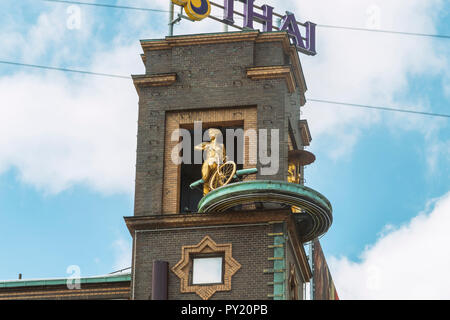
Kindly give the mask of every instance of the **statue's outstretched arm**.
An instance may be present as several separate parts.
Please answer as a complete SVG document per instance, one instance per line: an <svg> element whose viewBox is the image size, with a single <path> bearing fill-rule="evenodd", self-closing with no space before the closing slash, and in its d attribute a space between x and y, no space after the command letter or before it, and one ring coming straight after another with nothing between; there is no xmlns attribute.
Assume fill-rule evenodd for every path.
<svg viewBox="0 0 450 320"><path fill-rule="evenodd" d="M202 142L204 143L198 144L198 145L194 147L194 149L199 150L204 150L208 144L207 142Z"/></svg>

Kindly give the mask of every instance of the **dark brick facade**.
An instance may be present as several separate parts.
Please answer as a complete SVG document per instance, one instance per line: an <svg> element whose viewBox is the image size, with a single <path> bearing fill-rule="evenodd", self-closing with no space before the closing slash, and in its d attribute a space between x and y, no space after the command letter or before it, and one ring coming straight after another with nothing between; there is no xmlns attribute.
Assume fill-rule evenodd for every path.
<svg viewBox="0 0 450 320"><path fill-rule="evenodd" d="M165 150L164 142L165 126L165 112L170 111L208 109L257 105L258 129L280 129L280 170L272 176L256 177L260 179L284 180L287 174L288 128L291 127L296 145L300 146L300 134L298 127L300 105L304 102L305 87L302 79L296 79L300 85L295 92L290 93L284 80L280 79L252 80L246 76L246 71L249 67L292 65L292 55L288 54L279 40L259 43L255 40L258 36L258 32L245 32L255 37L245 41L177 46L165 50L146 49L146 41L143 41L147 75L175 73L177 78L174 84L167 86L143 86L138 88L139 96L139 110L137 152L135 198L135 215L158 215L162 210L162 194L164 179L163 157ZM166 39L174 39L183 37L172 37Z"/></svg>
<svg viewBox="0 0 450 320"><path fill-rule="evenodd" d="M164 191L177 193L178 186L164 190L165 176L164 158L169 150L165 139L169 112L193 112L237 108L256 108L256 129L279 129L279 171L270 176L257 174L256 179L273 180L285 180L287 175L289 139L293 148L302 148L299 126L300 106L304 104L306 87L297 52L290 44L287 33L262 33L254 31L207 35L170 37L163 40L142 41L146 75L133 76L139 96L139 110L134 217L124 218L133 237L132 299L151 299L152 264L154 260L168 261L170 269L180 261L182 246L196 245L207 235L218 244L232 244L233 258L242 265L232 278L232 290L215 292L211 299L267 299L273 297L274 265L274 222L282 219L281 226L283 237L292 242L284 245L284 270L289 270L289 262L296 265L300 286L304 281L301 275L309 279L310 271L299 267L298 259L305 259L303 247L297 240L290 239L287 230L293 226L287 210L266 219L249 217L243 211L239 224L231 215L228 221L219 224L216 215L198 214L196 218L202 225L193 225L175 210L171 213L164 209ZM201 299L196 293L180 293L180 277L169 270L168 299ZM258 67L274 67L280 70L289 70L289 75L271 77L264 74L256 79L250 78L247 70ZM288 298L287 271L286 273L284 298ZM285 247L292 244L297 247L297 256L292 248ZM168 222L171 218L178 219L176 223ZM259 161L256 167L261 168ZM270 139L268 143L270 154Z"/></svg>
<svg viewBox="0 0 450 320"><path fill-rule="evenodd" d="M272 264L268 259L272 251L268 247L273 241L267 234L273 231L270 225L261 226L217 226L213 228L206 228L196 229L195 227L187 229L160 230L150 230L136 233L136 259L135 264L140 268L136 268L134 288L134 299L149 299L151 294L152 264L153 260L163 260L169 262L169 266L175 265L181 258L181 248L185 245L194 245L201 241L208 234L216 243L232 243L233 256L242 266L232 278L233 286L232 291L216 292L211 299L266 299L272 288L266 284L273 279L273 275L263 273L264 269L271 268ZM194 293L180 293L180 280L173 272L169 271L169 299L201 299Z"/></svg>

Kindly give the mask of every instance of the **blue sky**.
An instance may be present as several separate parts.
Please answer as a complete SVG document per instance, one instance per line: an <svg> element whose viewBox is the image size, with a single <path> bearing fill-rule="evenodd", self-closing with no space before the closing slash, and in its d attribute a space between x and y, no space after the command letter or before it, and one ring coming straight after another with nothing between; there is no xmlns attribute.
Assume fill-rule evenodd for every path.
<svg viewBox="0 0 450 320"><path fill-rule="evenodd" d="M131 81L38 70L0 64L0 279L16 279L19 272L26 278L65 277L68 265L80 265L82 277L103 274L128 266L130 261L131 239L122 217L133 215L134 167L136 142L137 96ZM349 298L364 298L365 290L352 282L365 282L366 273L353 280L350 276L365 268L379 247L405 230L409 230L408 237L392 249L407 253L408 244L422 237L434 237L433 231L427 235L414 233L416 217L425 214L424 229L436 215L450 227L445 201L450 188L450 132L448 119L357 109L310 102L302 109L302 118L308 119L313 139L309 150L316 154L317 161L306 169L307 185L324 194L333 203L335 224L321 240L338 288ZM387 106L450 114L450 39L443 39L350 31L318 27L318 56L300 56L308 86L307 98ZM5 0L0 3L0 60L4 60L126 75L143 73L139 39L164 38L167 32L166 14L76 6L80 11L80 28L70 29L67 22L74 16L67 11L69 6L36 0ZM301 19L323 24L450 35L450 3L438 0L363 1L276 1L268 0L257 4L272 4L277 12L292 11ZM185 22L175 28L175 34L221 31L223 27L212 20L198 23ZM97 2L167 10L168 0L106 1ZM444 257L441 265L450 267L450 259L441 238L436 238L436 247L423 249L439 251ZM373 291L375 299L393 288L382 287ZM400 279L397 287L404 286L407 281ZM400 263L389 268L406 268ZM385 269L376 267L383 277Z"/></svg>

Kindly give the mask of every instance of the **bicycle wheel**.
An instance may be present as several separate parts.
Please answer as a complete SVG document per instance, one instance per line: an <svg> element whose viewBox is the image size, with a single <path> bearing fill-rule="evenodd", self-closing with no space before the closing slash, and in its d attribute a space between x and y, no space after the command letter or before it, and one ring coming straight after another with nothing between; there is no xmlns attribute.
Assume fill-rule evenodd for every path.
<svg viewBox="0 0 450 320"><path fill-rule="evenodd" d="M219 167L212 177L210 182L210 186L211 190L213 190L220 187L228 184L233 178L236 172L236 166L235 162L231 161L229 161L219 166Z"/></svg>

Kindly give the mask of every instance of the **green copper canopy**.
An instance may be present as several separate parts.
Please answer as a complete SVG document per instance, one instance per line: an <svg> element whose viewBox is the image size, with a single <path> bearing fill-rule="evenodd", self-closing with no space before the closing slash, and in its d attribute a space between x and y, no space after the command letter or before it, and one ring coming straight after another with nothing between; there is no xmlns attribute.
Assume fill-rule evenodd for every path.
<svg viewBox="0 0 450 320"><path fill-rule="evenodd" d="M224 212L240 205L249 204L255 204L257 208L267 209L274 208L286 208L295 207L300 208L300 212L292 212L298 224L301 238L304 242L309 241L323 234L328 230L332 223L332 207L328 199L318 192L302 185L283 181L261 180L250 181L234 183L221 187L212 191L202 198L198 206L198 213L215 212Z"/></svg>

